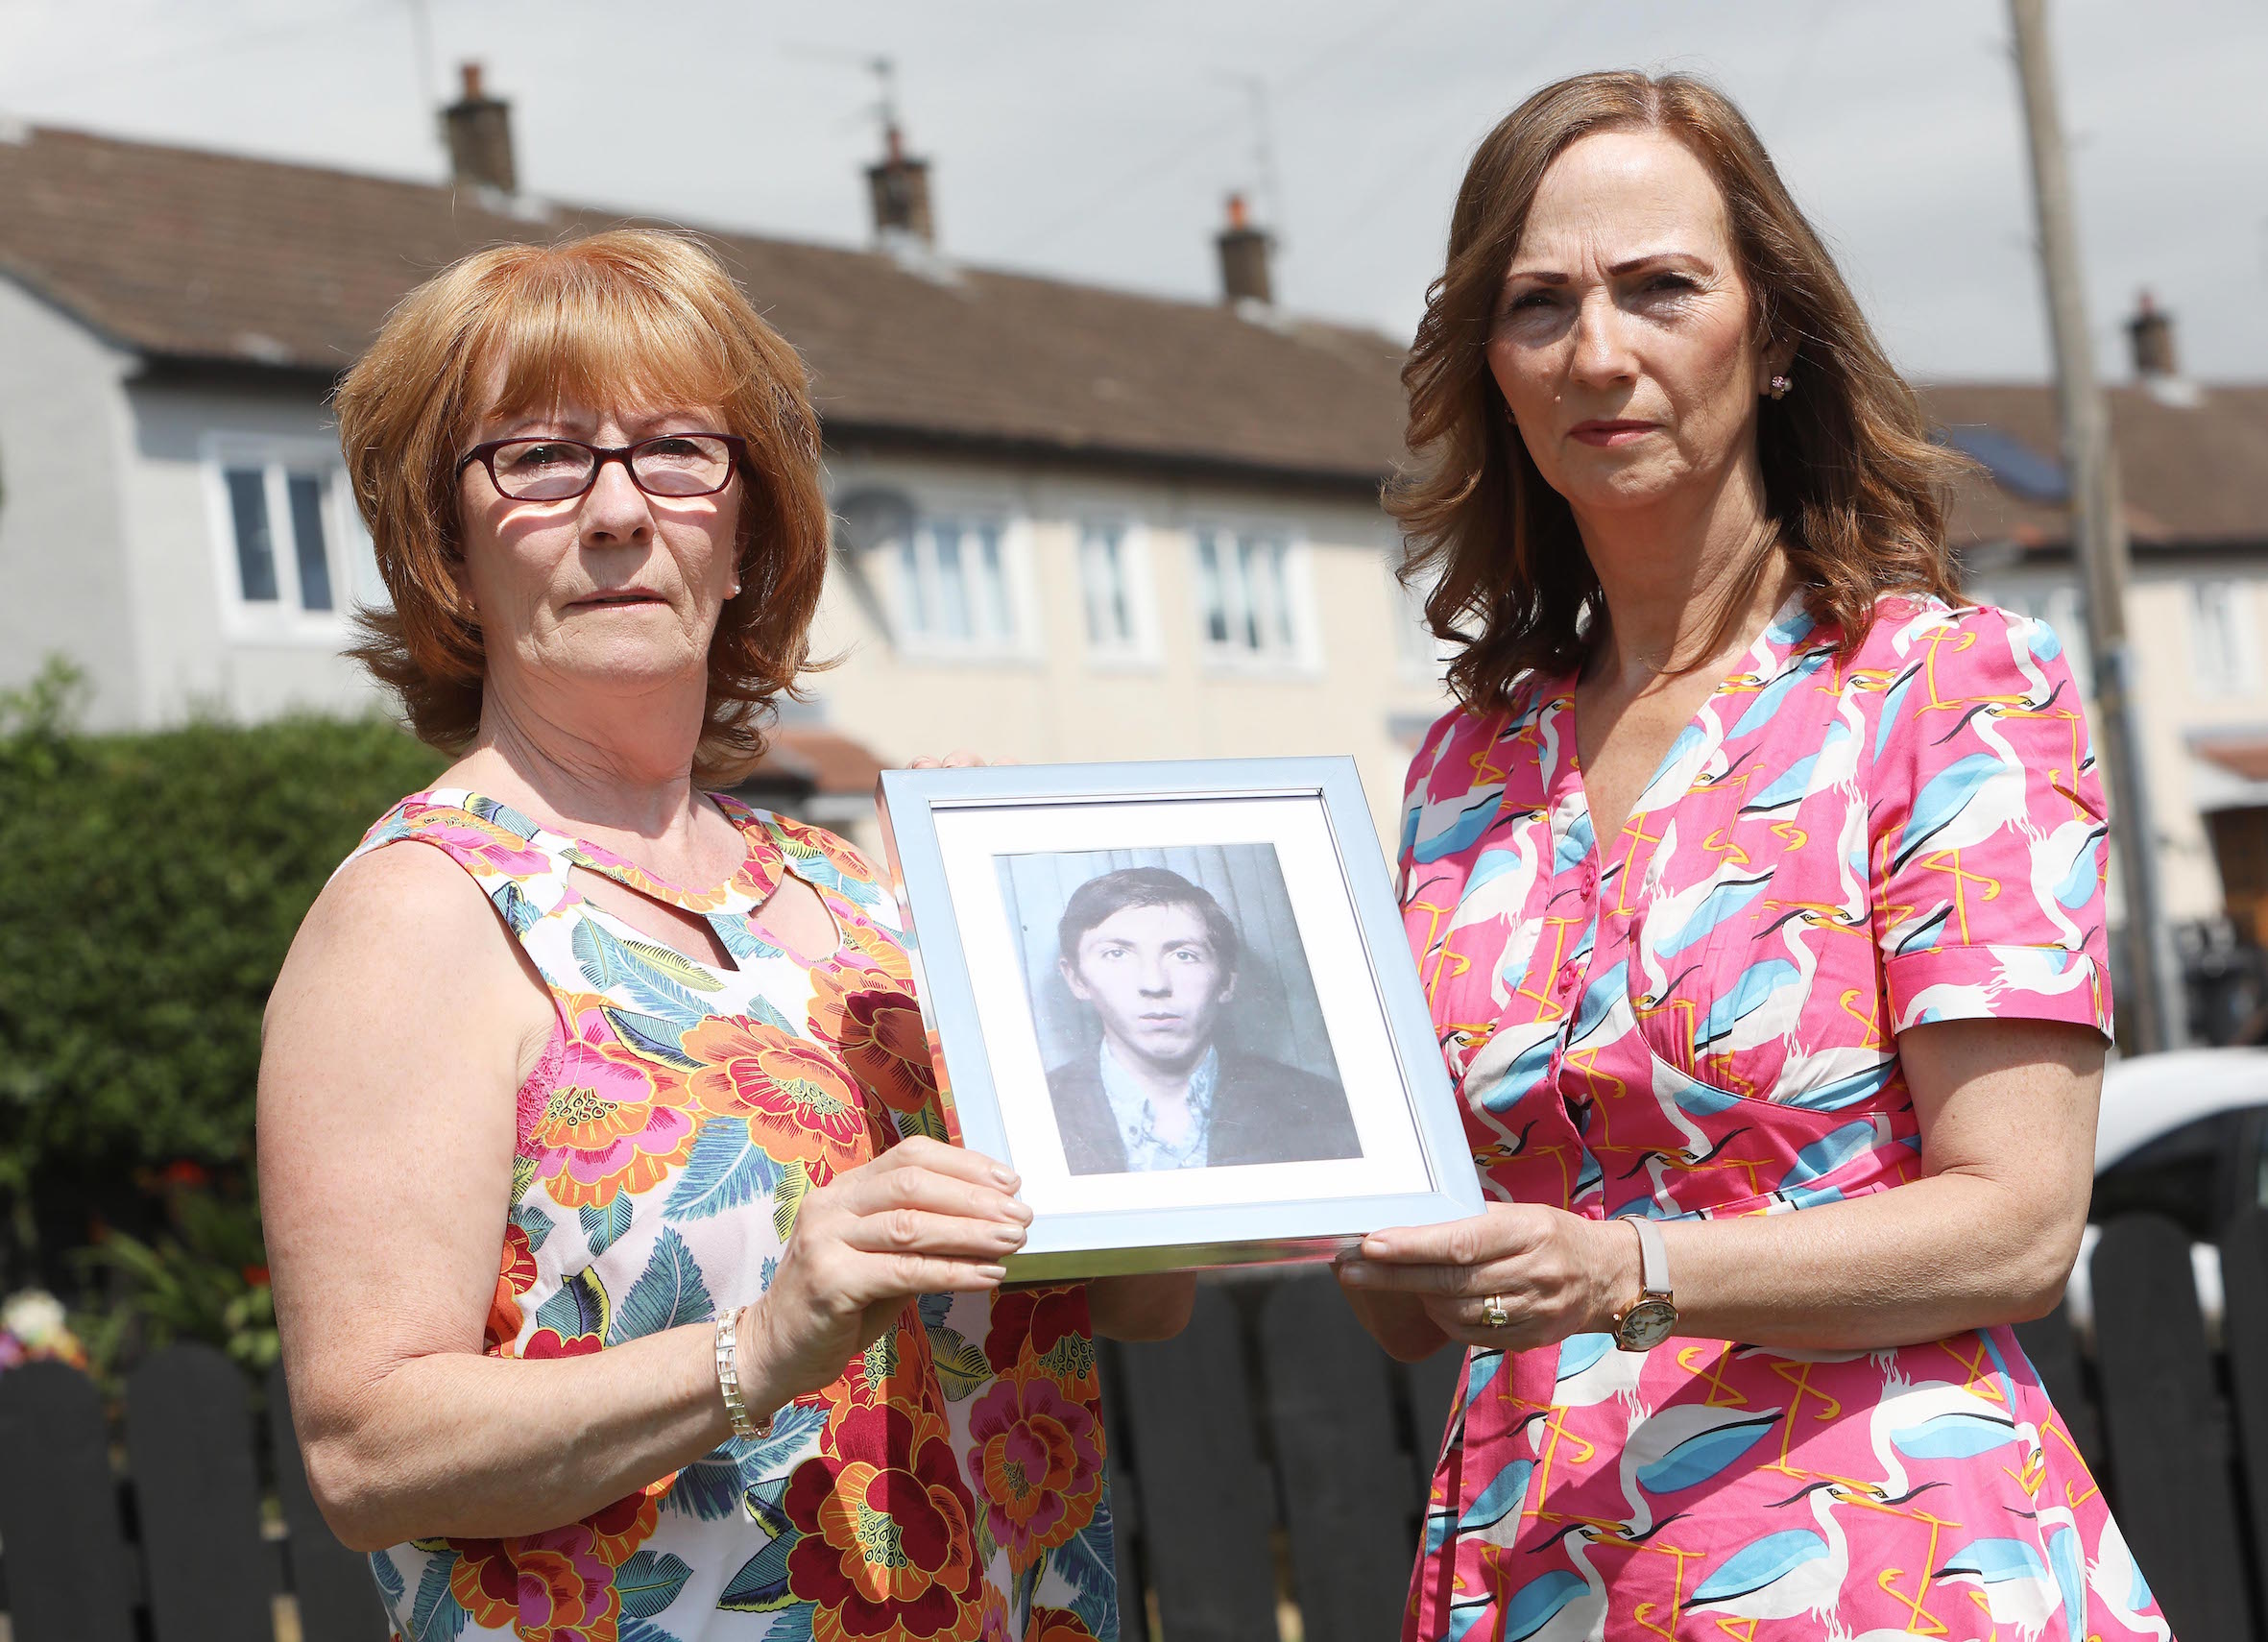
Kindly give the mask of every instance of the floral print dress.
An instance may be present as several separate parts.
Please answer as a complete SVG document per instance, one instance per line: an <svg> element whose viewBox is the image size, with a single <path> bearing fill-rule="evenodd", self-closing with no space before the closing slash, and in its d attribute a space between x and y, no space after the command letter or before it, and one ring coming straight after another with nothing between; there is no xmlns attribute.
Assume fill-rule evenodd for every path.
<svg viewBox="0 0 2268 1642"><path fill-rule="evenodd" d="M575 1357L756 1300L771 1280L804 1194L907 1136L948 1137L890 896L866 862L834 836L718 798L749 845L745 862L725 885L689 892L486 798L449 789L409 797L372 830L355 855L409 838L444 850L477 881L543 979L558 1014L549 1049L519 1093L512 1199L485 1340L490 1355L531 1359ZM832 1385L782 1410L767 1439L728 1444L583 1520L521 1538L417 1540L374 1555L371 1563L397 1636L417 1642L493 1634L544 1642L871 1642L876 1639L1110 1642L1118 1624L1097 1361L1081 1287L922 1297ZM597 873L707 920L736 966L721 970L659 944L582 897L573 869ZM841 936L834 954L801 955L760 937L749 918L790 872L818 891Z"/></svg>
<svg viewBox="0 0 2268 1642"><path fill-rule="evenodd" d="M1400 859L1405 921L1487 1193L1587 1215L1679 1219L1792 1213L1892 1189L1923 1171L1896 1034L1921 1022L2015 1016L2110 1029L2102 872L2105 810L2077 688L2048 627L1996 610L1893 597L1851 657L1793 600L1676 740L1618 836L1595 836L1578 765L1572 678L1524 677L1499 712L1447 714L1425 736L1411 768ZM1998 1326L1919 1345L1866 1351L1784 1350L1680 1337L1635 1355L1595 1333L1528 1352L1472 1351L1436 1469L1405 1635L1511 1642L1532 1638L2164 1637L2169 1634L2097 1488L2010 1329Z"/></svg>

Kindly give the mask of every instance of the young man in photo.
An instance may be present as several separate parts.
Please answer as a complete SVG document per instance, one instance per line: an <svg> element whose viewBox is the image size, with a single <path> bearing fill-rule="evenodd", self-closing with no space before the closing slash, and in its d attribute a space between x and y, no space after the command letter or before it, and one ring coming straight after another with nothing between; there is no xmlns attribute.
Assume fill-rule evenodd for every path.
<svg viewBox="0 0 2268 1642"><path fill-rule="evenodd" d="M1243 1050L1221 1032L1238 985L1242 942L1234 923L1207 891L1167 868L1138 867L1109 873L1085 882L1071 896L1059 924L1059 973L1074 996L1094 1008L1102 1029L1098 1050L1049 1071L1050 1087L1072 1174L1107 1173L1360 1156L1361 1148L1341 1088L1336 1081Z"/></svg>

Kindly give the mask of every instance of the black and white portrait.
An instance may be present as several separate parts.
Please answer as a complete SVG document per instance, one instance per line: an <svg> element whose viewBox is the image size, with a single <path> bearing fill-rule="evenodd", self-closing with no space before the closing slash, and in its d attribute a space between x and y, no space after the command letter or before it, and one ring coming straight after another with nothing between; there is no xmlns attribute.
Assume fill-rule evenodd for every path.
<svg viewBox="0 0 2268 1642"><path fill-rule="evenodd" d="M1080 1175L1353 1158L1363 1155L1274 845L1262 842L997 857L1069 1171Z"/></svg>

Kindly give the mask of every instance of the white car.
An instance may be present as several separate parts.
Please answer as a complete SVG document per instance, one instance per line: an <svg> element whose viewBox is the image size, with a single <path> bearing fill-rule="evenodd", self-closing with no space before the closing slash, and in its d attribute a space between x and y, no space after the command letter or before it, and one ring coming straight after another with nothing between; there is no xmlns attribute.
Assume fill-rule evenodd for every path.
<svg viewBox="0 0 2268 1642"><path fill-rule="evenodd" d="M2254 1204L2268 1203L2268 1049L2224 1048L2119 1058L2106 1071L2097 1138L2093 1196L2077 1264L2066 1288L2065 1302L2071 1324L2084 1336L2092 1335L2090 1264L2103 1222L2123 1213L2160 1214L2180 1223L2192 1239L2192 1265L2208 1332L2217 1344L2223 1294L2217 1240L2232 1216Z"/></svg>

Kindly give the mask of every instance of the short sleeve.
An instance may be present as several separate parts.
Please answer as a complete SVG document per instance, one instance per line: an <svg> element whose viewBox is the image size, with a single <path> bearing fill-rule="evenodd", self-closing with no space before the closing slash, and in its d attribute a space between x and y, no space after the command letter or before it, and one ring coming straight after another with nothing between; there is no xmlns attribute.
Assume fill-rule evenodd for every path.
<svg viewBox="0 0 2268 1642"><path fill-rule="evenodd" d="M2111 1034L2105 899L2108 814L2081 696L2055 633L2045 624L1987 606L1918 621L1885 695L1869 794L1875 919L1893 1030L1953 1018L2015 1018L2071 1022Z"/></svg>

